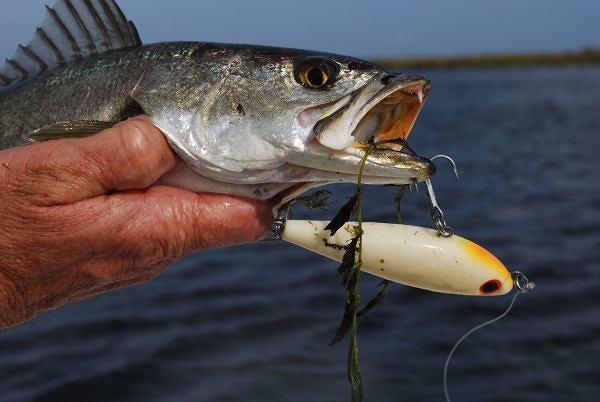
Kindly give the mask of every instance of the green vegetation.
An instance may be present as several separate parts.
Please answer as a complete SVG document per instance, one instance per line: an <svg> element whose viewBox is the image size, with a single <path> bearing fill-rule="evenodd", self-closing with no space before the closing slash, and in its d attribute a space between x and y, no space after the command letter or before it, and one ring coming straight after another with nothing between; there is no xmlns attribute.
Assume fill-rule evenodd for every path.
<svg viewBox="0 0 600 402"><path fill-rule="evenodd" d="M357 181L357 191L345 204L324 229L330 230L332 235L348 222L355 210L357 214L357 224L353 227L354 236L348 244L337 273L342 277L342 283L345 289L344 313L337 331L330 345L338 344L350 331L350 338L347 365L347 373L351 388L352 402L363 402L363 383L358 361L358 318L370 311L382 301L391 283L388 279L383 281L376 296L361 309L360 282L360 276L362 264L362 237L363 233L362 224L362 178L368 156L381 145L388 143L400 144L414 153L413 149L403 139L385 140L371 143L361 160ZM401 222L400 201L406 186L402 186L396 198L397 216Z"/></svg>
<svg viewBox="0 0 600 402"><path fill-rule="evenodd" d="M464 68L489 68L523 66L553 66L570 65L593 64L600 64L600 49L591 48L575 52L544 53L530 54L497 54L448 57L412 58L385 58L374 60L377 64L385 67L397 69L441 69Z"/></svg>

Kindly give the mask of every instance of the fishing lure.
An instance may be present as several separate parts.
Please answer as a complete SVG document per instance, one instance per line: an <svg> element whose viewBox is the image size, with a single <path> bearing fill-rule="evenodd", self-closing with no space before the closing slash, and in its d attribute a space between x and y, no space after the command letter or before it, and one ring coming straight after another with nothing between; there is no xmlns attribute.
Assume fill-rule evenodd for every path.
<svg viewBox="0 0 600 402"><path fill-rule="evenodd" d="M281 207L277 212L271 230L276 240L281 239L342 263L337 270L342 278L346 292L344 315L331 345L339 342L347 332L351 332L348 357L348 377L351 387L353 402L361 402L363 398L363 386L358 361L358 345L357 341L358 317L381 301L390 282L394 282L436 292L474 296L500 296L508 293L515 287L518 291L507 311L495 319L468 332L466 336L478 329L505 316L513 305L517 295L533 288L534 284L518 271L510 272L502 262L486 249L471 241L455 234L453 229L446 223L443 212L436 199L430 179L425 181L431 208L431 217L436 229L400 224L392 224L362 221L361 204L362 197L361 180L365 157L358 175L357 193L350 198L331 221L297 220L287 220L293 200ZM360 310L359 279L362 271L384 278L383 287L375 298ZM444 391L448 402L447 374L448 365L453 353L465 336L456 344L449 356L444 369ZM458 173L454 161L445 154L432 157L449 160L458 180ZM400 200L404 186L396 199L397 214L400 219ZM356 208L358 222L347 222ZM314 205L324 205L320 195L316 196ZM374 143L364 155L369 154L378 144Z"/></svg>
<svg viewBox="0 0 600 402"><path fill-rule="evenodd" d="M444 237L436 230L411 225L370 222L362 222L362 265L361 270L388 280L410 286L437 292L476 296L499 296L510 292L513 287L511 273L500 260L487 250L473 242L457 235ZM282 239L329 258L341 262L349 243L356 235L356 222L348 222L332 236L326 228L328 221L298 220L287 220L281 233Z"/></svg>
<svg viewBox="0 0 600 402"><path fill-rule="evenodd" d="M444 293L474 296L498 296L506 294L513 288L514 280L512 274L503 263L488 250L469 240L454 234L453 229L447 225L442 211L436 199L430 179L425 182L431 206L431 218L437 229L431 229L412 225L371 222L346 222L352 211L355 200L351 199L331 222L310 220L287 220L289 206L281 208L271 228L276 238L284 240L341 263L353 240L361 235L361 270L390 281L427 290ZM454 172L458 176L454 162L451 158L442 155L431 158L444 157L452 163ZM342 214L341 223L334 223Z"/></svg>

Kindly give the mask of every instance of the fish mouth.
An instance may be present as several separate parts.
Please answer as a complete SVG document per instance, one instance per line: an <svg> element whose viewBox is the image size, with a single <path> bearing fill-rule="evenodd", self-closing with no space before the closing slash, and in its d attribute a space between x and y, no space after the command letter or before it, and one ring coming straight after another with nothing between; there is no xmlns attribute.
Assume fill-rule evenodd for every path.
<svg viewBox="0 0 600 402"><path fill-rule="evenodd" d="M355 138L350 147L359 149L368 148L370 144L379 142L381 147L401 151L403 147L400 141L387 143L383 142L398 140L405 141L408 137L421 110L429 94L430 82L419 77L409 77L398 80L396 85L388 85L383 88L365 104L357 118L358 122L351 135Z"/></svg>
<svg viewBox="0 0 600 402"><path fill-rule="evenodd" d="M314 125L313 131L319 143L327 147L338 150L345 149L349 147L358 148L368 147L374 142L398 140L406 140L429 94L430 86L430 81L420 76L411 76L396 74L381 74L375 78L363 88L337 103L343 104L333 112L328 114ZM387 144L388 148L400 150L402 145L396 144Z"/></svg>
<svg viewBox="0 0 600 402"><path fill-rule="evenodd" d="M322 106L323 115L313 126L314 139L309 146L311 155L323 155L318 166L325 171L333 171L337 174L357 174L361 160L368 151L363 174L364 182L374 184L406 184L426 180L435 173L435 167L431 161L417 155L404 145L429 94L430 81L424 77L398 74L380 73L362 88L330 104ZM302 160L296 159L295 163L302 164ZM376 149L371 149L372 144L377 144Z"/></svg>

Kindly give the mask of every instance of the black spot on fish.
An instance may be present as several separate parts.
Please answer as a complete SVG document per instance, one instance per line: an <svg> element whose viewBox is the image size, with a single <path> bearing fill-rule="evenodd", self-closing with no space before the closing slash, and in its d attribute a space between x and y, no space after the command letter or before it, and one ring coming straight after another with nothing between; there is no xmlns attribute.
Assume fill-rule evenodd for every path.
<svg viewBox="0 0 600 402"><path fill-rule="evenodd" d="M132 117L140 115L145 113L141 105L132 98L128 97L127 101L124 107L121 111L119 117L120 120L126 120Z"/></svg>
<svg viewBox="0 0 600 402"><path fill-rule="evenodd" d="M359 61L352 61L348 63L348 69L352 71L355 70L367 70L372 69L375 67L374 66L368 63Z"/></svg>
<svg viewBox="0 0 600 402"><path fill-rule="evenodd" d="M243 116L247 115L246 114L245 110L242 104L238 103L236 106L236 109L239 115Z"/></svg>
<svg viewBox="0 0 600 402"><path fill-rule="evenodd" d="M394 75L387 75L381 78L381 83L384 85L388 85L390 80L393 76Z"/></svg>

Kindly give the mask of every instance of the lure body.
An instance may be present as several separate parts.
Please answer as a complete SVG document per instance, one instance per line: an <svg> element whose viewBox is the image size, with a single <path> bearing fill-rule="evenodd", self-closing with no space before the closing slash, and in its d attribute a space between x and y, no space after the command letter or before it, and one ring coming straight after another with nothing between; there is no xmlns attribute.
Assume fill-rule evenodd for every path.
<svg viewBox="0 0 600 402"><path fill-rule="evenodd" d="M509 270L491 253L477 244L459 236L441 237L436 230L416 226L370 222L362 222L362 270L369 273L397 283L437 292L477 296L504 295L512 289L513 283ZM341 261L350 241L356 234L357 222L348 222L331 237L329 230L324 229L328 221L288 220L282 235L282 239L337 261Z"/></svg>

